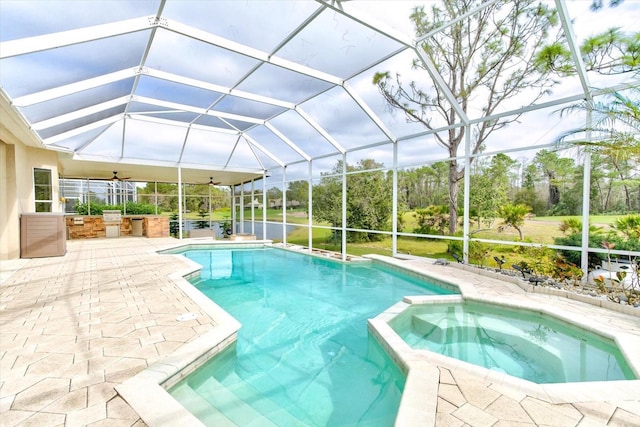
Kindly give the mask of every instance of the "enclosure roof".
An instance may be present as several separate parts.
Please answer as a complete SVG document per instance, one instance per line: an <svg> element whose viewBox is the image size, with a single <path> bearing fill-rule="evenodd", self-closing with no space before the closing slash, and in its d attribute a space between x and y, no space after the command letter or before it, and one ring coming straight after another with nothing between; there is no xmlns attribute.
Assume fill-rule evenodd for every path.
<svg viewBox="0 0 640 427"><path fill-rule="evenodd" d="M371 82L376 71L393 70L440 89L457 112L459 125L478 119L460 107L435 72L419 76L409 67L414 60L423 61L409 16L418 1L190 1L180 0L110 1L26 1L0 0L0 83L2 90L2 136L6 142L15 136L24 142L60 151L60 174L65 177L110 178L115 171L134 180L176 181L178 165L186 182L207 182L211 179L226 184L247 182L271 169L425 136L425 129L390 110ZM541 99L541 103L588 97L589 88L581 70L570 91ZM570 30L575 16L560 15ZM578 6L558 1L558 7Z"/></svg>

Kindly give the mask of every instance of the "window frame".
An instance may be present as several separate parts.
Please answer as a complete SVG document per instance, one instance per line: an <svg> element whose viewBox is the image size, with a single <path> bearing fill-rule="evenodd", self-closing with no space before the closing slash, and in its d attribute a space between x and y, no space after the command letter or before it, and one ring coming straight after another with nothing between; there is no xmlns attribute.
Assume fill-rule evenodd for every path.
<svg viewBox="0 0 640 427"><path fill-rule="evenodd" d="M49 213L53 212L53 178L51 169L43 168L35 168L34 166L33 171L34 204L34 212L39 213ZM48 182L40 183L39 174L43 174L43 178L47 174ZM42 196L46 196L49 198L38 198Z"/></svg>

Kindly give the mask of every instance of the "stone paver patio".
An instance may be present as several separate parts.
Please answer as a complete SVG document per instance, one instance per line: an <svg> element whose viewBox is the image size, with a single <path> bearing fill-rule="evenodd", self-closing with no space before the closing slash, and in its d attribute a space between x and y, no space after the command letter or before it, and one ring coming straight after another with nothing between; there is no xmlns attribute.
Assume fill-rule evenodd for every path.
<svg viewBox="0 0 640 427"><path fill-rule="evenodd" d="M23 425L98 425L121 426L144 425L137 414L116 394L114 387L199 335L213 328L213 322L166 276L182 269L193 270L192 265L182 257L156 254L157 249L176 244L176 239L129 238L69 241L67 255L60 257L1 262L6 272L14 262L18 269L3 280L0 290L0 368L1 376L0 401L0 424L4 426ZM177 316L190 311L200 314L194 321L177 322Z"/></svg>
<svg viewBox="0 0 640 427"><path fill-rule="evenodd" d="M67 254L62 257L1 261L0 310L0 426L81 426L142 426L146 423L116 392L116 387L189 342L216 328L216 323L168 277L173 274L193 272L196 266L188 260L176 255L158 255L156 251L182 244L174 239L121 238L67 241ZM605 392L598 400L589 395L582 402L564 403L551 402L544 396L535 396L525 390L518 391L454 366L432 366L425 369L436 377L437 397L433 396L435 412L435 424L439 426L551 426L640 425L640 388L634 380L627 399L609 400ZM467 280L472 291L495 299L518 297L533 298L548 304L558 304L568 311L582 312L636 336L640 347L640 317L618 313L559 297L527 294L513 285L423 261L405 261L409 266ZM179 321L177 317L186 313L196 313L195 320ZM401 424L411 426L428 425L417 421Z"/></svg>

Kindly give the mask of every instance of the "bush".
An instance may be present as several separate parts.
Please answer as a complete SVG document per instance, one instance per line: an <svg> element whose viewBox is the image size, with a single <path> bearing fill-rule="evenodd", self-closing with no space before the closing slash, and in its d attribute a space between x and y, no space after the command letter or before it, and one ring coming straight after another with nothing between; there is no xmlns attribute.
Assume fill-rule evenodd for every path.
<svg viewBox="0 0 640 427"><path fill-rule="evenodd" d="M448 253L452 255L454 254L463 255L463 241L459 240L450 240L452 241L448 241L447 252Z"/></svg>
<svg viewBox="0 0 640 427"><path fill-rule="evenodd" d="M197 215L201 218L195 222L195 225L196 229L203 229L208 228L209 224L209 221L205 219L208 215L207 211L202 210L201 209Z"/></svg>
<svg viewBox="0 0 640 427"><path fill-rule="evenodd" d="M179 223L179 217L178 213L172 213L170 216L170 224L169 222L170 235L177 238L179 233L180 224Z"/></svg>
<svg viewBox="0 0 640 427"><path fill-rule="evenodd" d="M581 247L582 237L581 233L574 233L567 236L554 238L554 243L557 245ZM581 265L581 250L567 250L559 249L558 252L563 258L567 262L574 265ZM588 257L588 263L590 267L595 267L601 265L601 261L606 257L604 254L589 252ZM601 242L604 238L604 236L600 234L589 234L589 247L600 247Z"/></svg>
<svg viewBox="0 0 640 427"><path fill-rule="evenodd" d="M120 210L121 213L124 213L124 205L110 205L93 202L88 203L76 203L75 209L78 215L102 215L104 210ZM155 206L151 204L131 202L126 204L126 215L150 215L155 214ZM160 213L159 209L158 213Z"/></svg>
<svg viewBox="0 0 640 427"><path fill-rule="evenodd" d="M599 233L590 233L589 238L589 247L596 248L601 248L603 240L616 245L615 250L632 251L636 251L640 250L640 242L636 239L625 239L621 236L612 234L606 235ZM556 245L581 247L582 237L581 233L575 233L564 237L553 238ZM559 249L558 252L566 262L576 265L581 265L581 253L579 249L571 251ZM607 258L607 254L589 252L588 257L588 264L589 268L598 268Z"/></svg>
<svg viewBox="0 0 640 427"><path fill-rule="evenodd" d="M88 203L76 203L75 209L78 215L102 215L106 205L93 202ZM110 209L107 206L106 209Z"/></svg>
<svg viewBox="0 0 640 427"><path fill-rule="evenodd" d="M414 214L418 227L413 230L414 233L425 234L444 235L449 223L449 215L448 206L444 205L438 206L430 206L424 209L417 209Z"/></svg>
<svg viewBox="0 0 640 427"><path fill-rule="evenodd" d="M147 204L134 202L128 202L126 205L126 213L132 215L150 215L155 214L155 206L151 204ZM118 205L117 204L116 209L121 209L121 212L124 212L124 206ZM158 213L161 212L159 208Z"/></svg>
<svg viewBox="0 0 640 427"><path fill-rule="evenodd" d="M471 241L469 244L469 262L480 265L480 266L484 266L486 260L489 256L491 251L491 246L487 244L475 241Z"/></svg>

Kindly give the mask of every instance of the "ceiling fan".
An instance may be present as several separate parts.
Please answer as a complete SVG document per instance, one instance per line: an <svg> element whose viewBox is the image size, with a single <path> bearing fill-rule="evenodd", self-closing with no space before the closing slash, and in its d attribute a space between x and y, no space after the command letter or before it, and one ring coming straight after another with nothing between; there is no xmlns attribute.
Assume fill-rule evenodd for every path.
<svg viewBox="0 0 640 427"><path fill-rule="evenodd" d="M209 180L208 185L218 185L221 183L219 182L214 182L212 177L210 177L210 182Z"/></svg>
<svg viewBox="0 0 640 427"><path fill-rule="evenodd" d="M117 171L113 171L114 176L110 179L113 181L118 181L127 180L131 178L129 177L119 178L117 175Z"/></svg>

